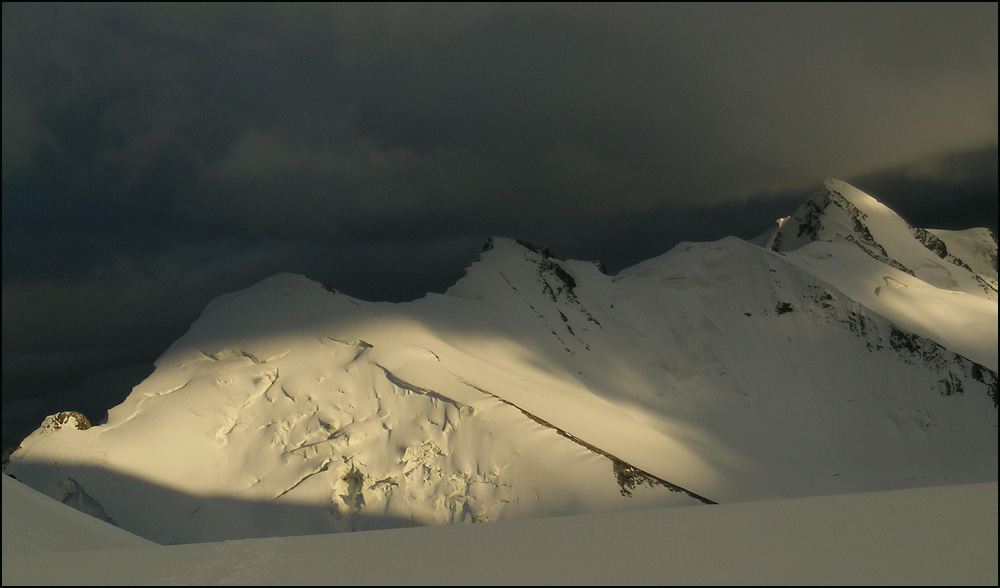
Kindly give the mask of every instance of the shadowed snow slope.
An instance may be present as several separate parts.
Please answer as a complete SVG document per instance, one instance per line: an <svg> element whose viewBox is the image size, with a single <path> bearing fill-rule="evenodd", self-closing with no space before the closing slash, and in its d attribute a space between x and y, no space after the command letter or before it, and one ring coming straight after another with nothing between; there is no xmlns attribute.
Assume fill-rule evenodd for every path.
<svg viewBox="0 0 1000 588"><path fill-rule="evenodd" d="M96 550L150 546L155 544L69 506L60 503L4 475L2 479L2 502L3 508L2 531L2 551L5 563L14 554ZM8 584L5 571L4 584Z"/></svg>
<svg viewBox="0 0 1000 588"><path fill-rule="evenodd" d="M997 483L991 483L741 503L708 507L658 509L416 529L397 529L357 533L243 540L174 546L151 546L95 543L91 551L65 551L48 539L53 535L85 532L95 537L121 531L93 518L90 524L69 523L54 511L59 504L39 494L34 500L48 501L51 514L32 508L32 524L8 531L10 511L22 509L32 490L25 488L9 495L7 487L19 484L4 477L3 585L383 585L644 585L997 585ZM48 551L20 549L20 542L49 545Z"/></svg>
<svg viewBox="0 0 1000 588"><path fill-rule="evenodd" d="M81 495L122 528L164 544L500 520L997 481L997 347L996 242L977 232L935 233L912 228L875 199L833 179L798 211L752 243L734 238L699 244L688 243L609 277L591 262L557 260L549 252L516 240L494 238L453 288L406 304L362 302L302 276L283 274L213 301L190 329L159 358L156 370L98 425L88 429L43 426L24 441L6 469L27 484L59 500Z"/></svg>

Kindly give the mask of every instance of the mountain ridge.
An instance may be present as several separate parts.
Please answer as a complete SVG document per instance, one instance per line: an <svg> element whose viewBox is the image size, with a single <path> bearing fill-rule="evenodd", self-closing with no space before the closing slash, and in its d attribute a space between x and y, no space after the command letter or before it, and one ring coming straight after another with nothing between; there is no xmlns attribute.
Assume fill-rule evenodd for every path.
<svg viewBox="0 0 1000 588"><path fill-rule="evenodd" d="M905 222L838 184L831 184L861 203L862 231L842 207L813 214L822 193L799 208L815 234L799 242L778 237L801 221L785 221L753 242L730 237L707 243L686 243L610 277L597 263L556 259L549 251L515 239L491 237L479 258L448 291L401 304L360 301L302 275L278 274L242 291L218 297L156 363L156 369L103 423L85 431L67 429L35 431L12 456L8 469L31 486L60 499L60 483L70 476L124 528L161 542L186 542L257 536L506 519L996 480L996 298L968 273L989 280L930 251ZM114 471L183 492L185 497L163 506L172 516L148 516L125 505L122 479ZM314 504L319 514L278 518L279 505ZM965 249L980 251L976 236ZM827 208L835 201L827 181ZM217 496L245 500L221 504Z"/></svg>

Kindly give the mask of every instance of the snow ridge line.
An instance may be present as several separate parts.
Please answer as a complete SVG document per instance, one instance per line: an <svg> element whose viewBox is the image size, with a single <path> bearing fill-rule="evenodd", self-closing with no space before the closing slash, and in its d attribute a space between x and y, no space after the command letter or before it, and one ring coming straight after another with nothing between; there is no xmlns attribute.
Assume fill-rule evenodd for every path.
<svg viewBox="0 0 1000 588"><path fill-rule="evenodd" d="M560 435L585 448L608 459L612 462L614 472L623 496L631 496L631 489L647 482L650 486L661 485L672 491L685 494L705 504L715 505L719 503L649 473L575 436L515 404L488 391L451 372L452 376L462 383L519 411L527 417L538 424L551 429Z"/></svg>
<svg viewBox="0 0 1000 588"><path fill-rule="evenodd" d="M377 362L370 362L376 367L380 369L384 374L387 380L398 388L426 396L451 405L459 409L463 408L460 402L434 391L407 382L396 376L386 368Z"/></svg>

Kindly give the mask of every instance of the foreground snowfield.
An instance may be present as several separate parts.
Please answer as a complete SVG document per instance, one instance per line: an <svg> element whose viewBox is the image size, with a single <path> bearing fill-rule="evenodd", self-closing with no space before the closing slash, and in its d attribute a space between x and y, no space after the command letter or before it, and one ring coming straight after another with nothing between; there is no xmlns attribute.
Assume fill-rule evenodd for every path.
<svg viewBox="0 0 1000 588"><path fill-rule="evenodd" d="M256 584L260 585L443 584L680 584L831 584L996 585L998 581L998 484L992 483L678 508L669 508L488 523L232 541L159 547L67 507L3 475L3 585L127 585Z"/></svg>

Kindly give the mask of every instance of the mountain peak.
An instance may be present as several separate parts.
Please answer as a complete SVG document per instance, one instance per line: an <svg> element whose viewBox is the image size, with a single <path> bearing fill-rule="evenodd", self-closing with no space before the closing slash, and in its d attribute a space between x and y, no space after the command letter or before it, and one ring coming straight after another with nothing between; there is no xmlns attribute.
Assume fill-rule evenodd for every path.
<svg viewBox="0 0 1000 588"><path fill-rule="evenodd" d="M790 216L779 220L771 230L753 241L773 251L784 252L795 250L815 241L826 241L839 237L853 239L870 248L879 248L868 227L869 216L880 217L904 230L910 230L909 226L889 208L883 205L874 198L841 180L830 178L824 181L823 188L815 192Z"/></svg>
<svg viewBox="0 0 1000 588"><path fill-rule="evenodd" d="M484 253L492 250L495 248L502 250L509 248L518 249L516 248L524 249L542 256L546 258L553 257L548 248L540 248L522 239L495 236L491 236L486 241L483 248Z"/></svg>
<svg viewBox="0 0 1000 588"><path fill-rule="evenodd" d="M995 244L990 248L989 243L975 247L961 247L966 253L963 258L960 251L950 251L946 241L937 235L943 232L913 227L894 211L863 191L841 180L828 178L821 189L811 195L791 216L779 220L766 232L750 242L779 253L795 251L816 242L846 241L884 264L946 290L959 290L993 299L997 298L997 281L995 272L990 272L991 256L995 257ZM956 245L969 241L969 236L953 239L950 233L946 237ZM985 268L985 272L971 268Z"/></svg>
<svg viewBox="0 0 1000 588"><path fill-rule="evenodd" d="M446 294L463 298L478 299L493 298L501 292L511 291L516 292L527 289L532 290L541 282L543 288L547 284L559 284L548 289L572 291L575 286L575 280L563 266L563 262L555 258L548 248L538 247L524 240L495 236L487 239L479 259L467 268L464 277L446 291Z"/></svg>

